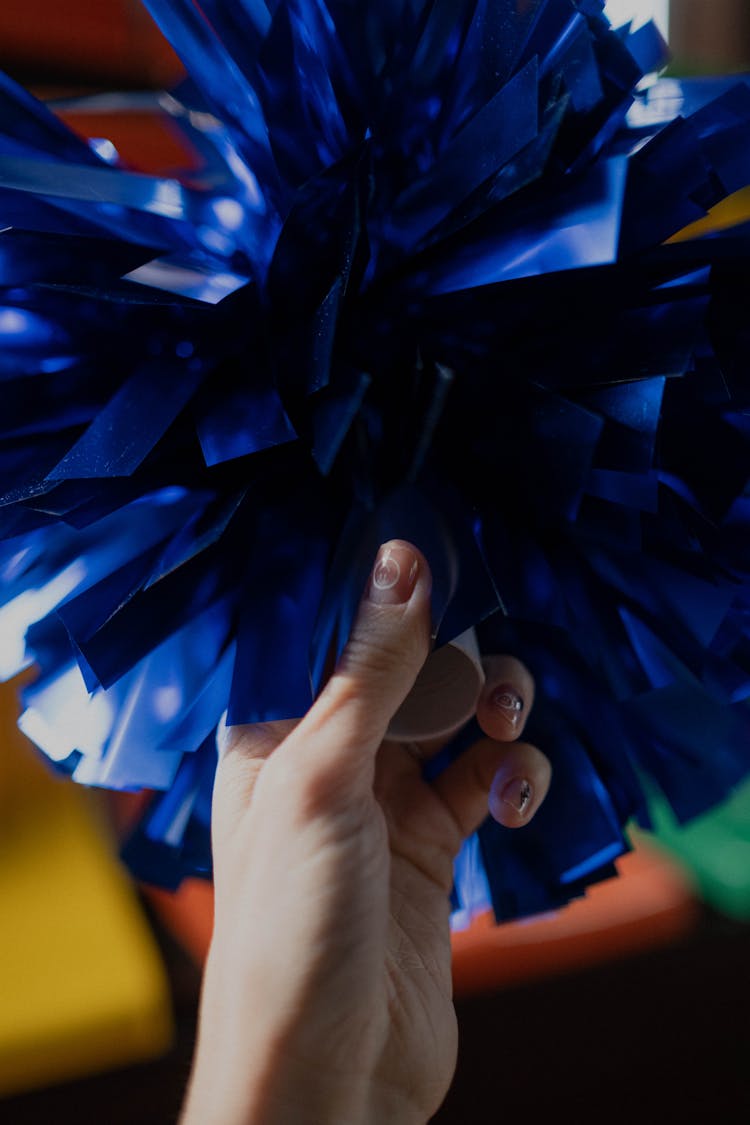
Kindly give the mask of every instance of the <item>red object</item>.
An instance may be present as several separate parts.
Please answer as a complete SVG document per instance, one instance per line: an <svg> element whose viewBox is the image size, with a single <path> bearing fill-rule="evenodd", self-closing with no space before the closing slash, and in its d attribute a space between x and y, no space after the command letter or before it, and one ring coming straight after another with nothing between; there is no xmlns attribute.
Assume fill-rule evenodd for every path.
<svg viewBox="0 0 750 1125"><path fill-rule="evenodd" d="M163 176L175 175L184 178L202 167L202 160L198 153L187 144L184 137L164 113L133 109L111 112L96 112L75 108L68 109L53 106L58 116L71 128L85 138L106 138L113 143L122 162L127 166L138 171Z"/></svg>
<svg viewBox="0 0 750 1125"><path fill-rule="evenodd" d="M97 80L109 86L119 83L161 86L174 84L182 72L179 61L158 30L139 0L2 0L0 7L0 65L6 68L30 70L37 77L46 71L56 76L71 76L78 80Z"/></svg>

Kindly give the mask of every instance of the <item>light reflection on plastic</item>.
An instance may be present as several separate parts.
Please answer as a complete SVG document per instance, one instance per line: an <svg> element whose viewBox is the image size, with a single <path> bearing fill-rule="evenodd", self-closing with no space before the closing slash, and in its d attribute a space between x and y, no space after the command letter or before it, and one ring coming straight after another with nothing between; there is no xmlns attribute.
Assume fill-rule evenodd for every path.
<svg viewBox="0 0 750 1125"><path fill-rule="evenodd" d="M105 138L91 138L88 143L90 148L103 160L110 164L116 164L119 160L119 155L117 150L112 142Z"/></svg>
<svg viewBox="0 0 750 1125"><path fill-rule="evenodd" d="M254 174L232 146L226 145L224 151L224 155L230 170L236 178L246 189L245 203L255 211L263 213L266 209L264 199L257 180Z"/></svg>
<svg viewBox="0 0 750 1125"><path fill-rule="evenodd" d="M468 928L476 914L491 909L491 894L480 852L478 838L475 834L464 842L454 865L454 882L461 886L462 896L466 901L451 913L450 924L453 931L460 931Z"/></svg>
<svg viewBox="0 0 750 1125"><path fill-rule="evenodd" d="M46 686L38 704L30 706L19 718L19 728L54 761L64 762L76 749L88 757L100 759L110 734L114 718L114 705L106 692L99 692L89 695L77 665L72 665L54 681Z"/></svg>
<svg viewBox="0 0 750 1125"><path fill-rule="evenodd" d="M157 259L140 266L124 276L124 280L188 297L210 304L217 304L225 297L248 284L248 278L226 272L206 273L199 269L162 259Z"/></svg>
<svg viewBox="0 0 750 1125"><path fill-rule="evenodd" d="M25 591L17 597L0 608L0 679L7 680L32 663L26 653L25 635L30 625L42 619L79 586L87 574L84 562L79 558L42 587Z"/></svg>
<svg viewBox="0 0 750 1125"><path fill-rule="evenodd" d="M178 684L160 686L153 694L153 708L157 718L162 722L167 723L177 716L183 704L182 692Z"/></svg>
<svg viewBox="0 0 750 1125"><path fill-rule="evenodd" d="M657 24L663 36L667 37L669 26L669 0L608 0L605 11L607 15L615 27L619 27L631 20L638 26L651 19Z"/></svg>
<svg viewBox="0 0 750 1125"><path fill-rule="evenodd" d="M64 338L60 329L53 326L44 318L36 313L23 309L4 306L0 306L0 339L8 349L32 349L41 350L63 342ZM70 356L52 356L46 358L41 366L43 370L48 370L47 364L57 365L61 363L66 366L70 363ZM52 370L60 369L55 365Z"/></svg>
<svg viewBox="0 0 750 1125"><path fill-rule="evenodd" d="M45 319L34 313L16 308L0 307L0 335L10 344L14 346L23 345L38 345L46 343L52 339L54 334L50 326Z"/></svg>
<svg viewBox="0 0 750 1125"><path fill-rule="evenodd" d="M560 882L565 885L574 883L597 869L615 861L622 855L623 849L621 843L617 842L609 845L594 855L564 872L560 877Z"/></svg>
<svg viewBox="0 0 750 1125"><path fill-rule="evenodd" d="M163 180L156 183L151 203L148 210L168 218L179 219L184 218L184 204L181 186L175 181Z"/></svg>
<svg viewBox="0 0 750 1125"><path fill-rule="evenodd" d="M0 334L8 336L15 336L27 334L29 330L29 315L25 314L18 310L8 308L0 310Z"/></svg>
<svg viewBox="0 0 750 1125"><path fill-rule="evenodd" d="M16 552L5 561L0 569L0 577L3 582L11 582L17 578L25 569L27 561L32 555L32 548L25 546Z"/></svg>
<svg viewBox="0 0 750 1125"><path fill-rule="evenodd" d="M188 494L188 489L183 486L176 485L168 486L146 496L139 498L135 503L144 503L148 505L156 504L164 506L170 506L184 499Z"/></svg>
<svg viewBox="0 0 750 1125"><path fill-rule="evenodd" d="M628 112L628 125L632 128L648 128L653 129L666 124L673 120L681 113L684 100L681 84L677 80L663 78L649 89L647 97L636 99Z"/></svg>
<svg viewBox="0 0 750 1125"><path fill-rule="evenodd" d="M237 200L227 197L223 197L213 201L211 207L215 217L225 229L233 232L241 229L244 221L245 213L243 208Z"/></svg>

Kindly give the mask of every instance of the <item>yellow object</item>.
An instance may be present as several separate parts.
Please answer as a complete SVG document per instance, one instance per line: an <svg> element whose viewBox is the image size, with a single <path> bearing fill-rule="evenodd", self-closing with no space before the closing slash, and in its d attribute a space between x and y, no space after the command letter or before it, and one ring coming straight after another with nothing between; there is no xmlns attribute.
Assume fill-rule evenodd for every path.
<svg viewBox="0 0 750 1125"><path fill-rule="evenodd" d="M689 241L704 235L722 231L746 222L750 221L750 188L743 188L729 196L710 210L703 219L698 220L683 229L667 241L670 243L677 243Z"/></svg>
<svg viewBox="0 0 750 1125"><path fill-rule="evenodd" d="M15 728L15 693L7 686L0 689L0 1096L153 1057L169 1047L172 1031L168 986L162 962L133 890L112 853L87 794L50 775Z"/></svg>

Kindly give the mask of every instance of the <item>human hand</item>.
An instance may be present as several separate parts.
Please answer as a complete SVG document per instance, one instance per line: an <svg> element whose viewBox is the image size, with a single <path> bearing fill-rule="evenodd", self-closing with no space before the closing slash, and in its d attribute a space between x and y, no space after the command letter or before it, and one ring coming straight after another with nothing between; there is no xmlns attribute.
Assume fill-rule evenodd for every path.
<svg viewBox="0 0 750 1125"><path fill-rule="evenodd" d="M533 701L534 684L527 670L511 657L491 657L476 716L486 736L430 783L423 779L421 758L412 747L383 739L392 716L407 695L429 652L430 573L425 559L407 543L395 541L382 547L350 640L336 670L310 712L298 723L263 724L224 731L214 796L215 929L205 975L197 1053L182 1125L273 1125L425 1122L438 1108L450 1084L456 1060L457 1032L451 993L449 914L453 861L464 839L491 813L509 828L527 823L545 796L550 780L549 762L536 748L518 741ZM422 757L441 748L434 744L420 749Z"/></svg>

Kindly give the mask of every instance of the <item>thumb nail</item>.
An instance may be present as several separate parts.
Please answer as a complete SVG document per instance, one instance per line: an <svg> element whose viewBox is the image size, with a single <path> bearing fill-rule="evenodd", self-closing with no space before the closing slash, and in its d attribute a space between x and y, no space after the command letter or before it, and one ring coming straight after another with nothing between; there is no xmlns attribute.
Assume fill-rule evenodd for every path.
<svg viewBox="0 0 750 1125"><path fill-rule="evenodd" d="M368 585L367 596L370 602L379 605L398 605L407 603L415 589L419 568L419 559L414 550L405 543L394 541L382 545L378 553Z"/></svg>

